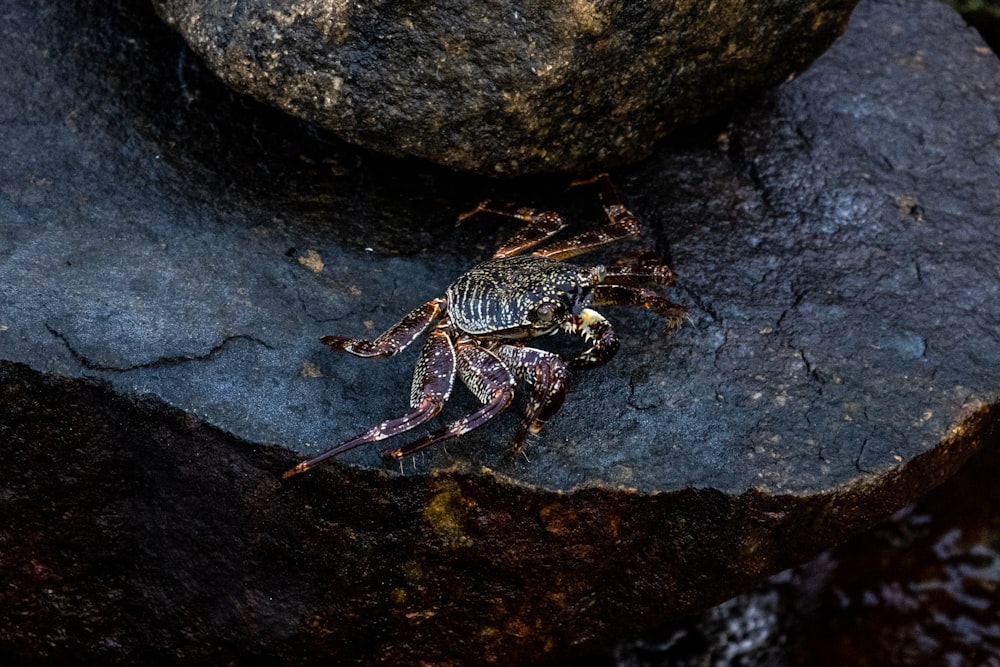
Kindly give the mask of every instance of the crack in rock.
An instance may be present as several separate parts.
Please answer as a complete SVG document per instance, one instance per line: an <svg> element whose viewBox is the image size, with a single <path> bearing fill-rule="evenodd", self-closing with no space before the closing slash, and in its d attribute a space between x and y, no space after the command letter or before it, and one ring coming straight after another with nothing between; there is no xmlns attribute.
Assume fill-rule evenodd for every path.
<svg viewBox="0 0 1000 667"><path fill-rule="evenodd" d="M254 342L270 350L275 348L261 339L245 334L236 334L227 336L203 354L194 353L160 357L151 361L124 366L103 363L92 359L75 348L66 335L49 324L45 323L46 329L63 344L75 360L86 369L95 371L124 373L137 370L167 367L193 361L203 361L211 359L219 354L232 342L238 340L244 340Z"/></svg>

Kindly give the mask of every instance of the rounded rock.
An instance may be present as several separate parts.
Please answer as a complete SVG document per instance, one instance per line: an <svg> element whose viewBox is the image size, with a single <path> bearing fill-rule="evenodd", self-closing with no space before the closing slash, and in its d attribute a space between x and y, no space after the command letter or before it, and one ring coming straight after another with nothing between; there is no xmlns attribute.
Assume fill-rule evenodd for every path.
<svg viewBox="0 0 1000 667"><path fill-rule="evenodd" d="M774 85L804 68L839 36L857 0L784 0L760 4L726 0L710 3L657 1L640 3L581 0L554 2L491 0L481 2L393 3L345 3L333 0L249 0L237 3L219 0L154 0L159 12L231 87L327 129L349 142L397 156L416 156L460 170L495 176L561 171L589 172L648 156L654 143L681 125L691 123L724 109L741 93Z"/></svg>

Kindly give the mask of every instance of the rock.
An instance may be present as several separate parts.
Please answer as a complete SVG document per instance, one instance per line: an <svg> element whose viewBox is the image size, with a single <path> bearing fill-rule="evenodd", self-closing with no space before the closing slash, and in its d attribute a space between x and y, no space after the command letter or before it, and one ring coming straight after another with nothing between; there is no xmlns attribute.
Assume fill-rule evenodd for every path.
<svg viewBox="0 0 1000 667"><path fill-rule="evenodd" d="M346 663L451 662L519 664L549 660L713 604L862 530L946 478L995 429L1000 365L1000 280L995 259L1000 178L995 162L1000 80L996 56L942 4L864 1L843 38L802 76L744 107L725 123L665 144L649 160L614 174L629 204L648 224L643 238L594 259L651 247L667 255L680 276L668 296L689 306L693 320L672 333L653 315L627 308L607 309L624 341L612 363L577 376L565 406L520 459L506 456L517 410L456 441L398 465L384 464L373 446L283 483L281 473L304 456L405 410L415 350L385 361L336 355L317 342L322 334L371 335L435 295L509 233L512 225L482 217L455 229L456 216L486 196L562 210L580 227L601 221L593 193L549 177L500 184L355 149L229 92L143 9L78 2L46 6L14 0L4 18L0 184L0 446L6 469L0 487L0 657L137 662L150 655L194 662ZM457 391L446 415L473 409L474 399Z"/></svg>
<svg viewBox="0 0 1000 667"><path fill-rule="evenodd" d="M991 440L945 483L871 529L797 567L779 573L760 586L701 613L665 624L639 637L631 637L587 657L587 664L625 664L637 667L720 664L837 667L856 664L920 665L965 664L986 665L1000 661L1000 640L991 629L996 622L997 518L1000 514L1000 441L995 430Z"/></svg>
<svg viewBox="0 0 1000 667"><path fill-rule="evenodd" d="M198 0L155 0L159 12L228 85L322 127L351 142L397 156L418 156L456 169L507 176L564 170L588 173L648 156L655 142L679 126L701 120L727 107L741 94L775 85L803 68L826 49L843 28L857 0L789 0L767 3L717 2L706 8L696 3L528 2L439 2L426 6L374 3L346 4L330 0L229 2Z"/></svg>

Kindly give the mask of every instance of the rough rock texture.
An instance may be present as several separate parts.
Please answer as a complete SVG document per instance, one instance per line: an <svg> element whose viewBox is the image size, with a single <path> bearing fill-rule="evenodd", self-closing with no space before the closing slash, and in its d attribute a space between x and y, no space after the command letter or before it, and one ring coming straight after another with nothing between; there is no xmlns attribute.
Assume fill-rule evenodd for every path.
<svg viewBox="0 0 1000 667"><path fill-rule="evenodd" d="M715 602L862 529L947 477L995 425L1000 382L1000 271L993 251L1000 237L1000 63L948 8L934 2L863 2L844 37L805 74L739 111L727 124L664 146L648 161L615 175L632 207L648 221L648 234L621 252L650 246L668 255L681 278L669 295L691 307L692 323L667 334L655 316L629 309L607 309L624 342L612 364L578 376L565 407L520 460L504 453L519 418L513 411L482 430L398 466L383 464L373 446L282 484L279 474L302 456L404 410L415 350L386 361L336 355L317 343L320 335L373 333L442 290L511 229L484 217L454 230L455 216L487 195L561 209L582 227L601 219L592 193L551 178L500 185L331 143L305 125L230 94L148 12L100 4L13 2L2 16L0 96L0 452L0 658L84 656L125 663L153 655L210 663L423 660L523 664L559 655ZM457 395L447 415L473 407L468 395Z"/></svg>
<svg viewBox="0 0 1000 667"><path fill-rule="evenodd" d="M586 171L647 157L656 141L680 125L702 119L728 106L739 94L777 84L821 54L843 28L857 0L810 0L693 2L531 1L344 3L331 0L253 0L236 3L220 0L155 0L159 11L230 86L329 129L347 140L394 155L422 157L450 167L491 175L513 175L563 170Z"/></svg>

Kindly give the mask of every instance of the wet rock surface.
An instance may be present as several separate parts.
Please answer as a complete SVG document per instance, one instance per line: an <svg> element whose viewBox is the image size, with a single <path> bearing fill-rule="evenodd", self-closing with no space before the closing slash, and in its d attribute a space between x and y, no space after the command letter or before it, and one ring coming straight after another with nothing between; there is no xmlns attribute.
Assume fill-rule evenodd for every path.
<svg viewBox="0 0 1000 667"><path fill-rule="evenodd" d="M490 251L512 226L480 218L454 229L456 215L487 196L560 210L581 226L601 222L594 194L555 178L497 184L351 148L225 90L153 15L131 7L16 3L6 12L0 59L11 64L0 100L0 357L0 435L7 472L0 483L1 655L59 657L81 654L119 661L156 654L212 662L259 658L301 664L327 656L369 662L468 660L520 664L558 655L715 603L877 521L950 475L996 422L1000 277L995 259L1000 189L997 59L951 11L936 3L863 2L844 37L805 74L616 176L628 202L648 223L644 237L595 259L650 247L668 256L680 279L667 295L689 306L692 320L677 332L641 310L607 309L624 342L610 365L578 375L564 408L528 448L528 460L506 456L518 409L470 435L399 465L383 464L375 446L283 483L279 474L299 458L405 410L416 349L387 361L338 356L317 343L322 334L372 335L431 297ZM475 406L457 390L448 417Z"/></svg>
<svg viewBox="0 0 1000 667"><path fill-rule="evenodd" d="M651 153L654 142L679 126L703 119L729 105L739 94L775 85L822 53L840 32L857 0L786 0L762 3L716 2L706 7L698 3L527 2L341 3L328 0L255 0L237 3L207 0L156 0L157 9L230 86L330 130L352 142L398 156L416 156L455 168L492 176L595 169L634 161Z"/></svg>

